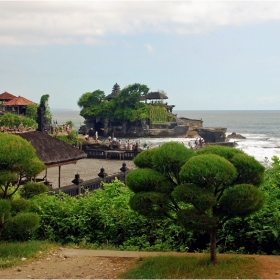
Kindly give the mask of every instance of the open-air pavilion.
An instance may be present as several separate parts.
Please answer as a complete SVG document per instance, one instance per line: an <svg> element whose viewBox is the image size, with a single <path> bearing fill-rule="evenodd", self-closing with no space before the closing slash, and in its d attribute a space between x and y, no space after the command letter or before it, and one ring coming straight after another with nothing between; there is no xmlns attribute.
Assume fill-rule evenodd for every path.
<svg viewBox="0 0 280 280"><path fill-rule="evenodd" d="M19 133L18 135L32 144L36 151L38 157L46 166L45 175L45 179L47 182L47 169L53 167L57 167L57 165L59 169L58 182L58 187L61 188L61 166L71 164L76 164L78 160L82 159L87 157L87 155L84 151L62 141L45 133L38 131L34 131L30 132Z"/></svg>

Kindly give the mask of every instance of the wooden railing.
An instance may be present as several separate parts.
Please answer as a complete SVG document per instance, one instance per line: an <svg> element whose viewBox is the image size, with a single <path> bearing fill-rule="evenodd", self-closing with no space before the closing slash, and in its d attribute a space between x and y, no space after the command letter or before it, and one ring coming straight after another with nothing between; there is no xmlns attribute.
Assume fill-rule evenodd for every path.
<svg viewBox="0 0 280 280"><path fill-rule="evenodd" d="M83 150L87 155L88 158L98 158L103 159L107 158L107 152L105 156L105 152L111 151L109 150L105 150L107 151L96 149L83 149ZM123 157L124 160L131 160L140 153L139 151L127 150L121 150ZM120 159L119 154L117 153L113 154L113 152L110 156L111 159ZM112 151L114 151L113 149Z"/></svg>

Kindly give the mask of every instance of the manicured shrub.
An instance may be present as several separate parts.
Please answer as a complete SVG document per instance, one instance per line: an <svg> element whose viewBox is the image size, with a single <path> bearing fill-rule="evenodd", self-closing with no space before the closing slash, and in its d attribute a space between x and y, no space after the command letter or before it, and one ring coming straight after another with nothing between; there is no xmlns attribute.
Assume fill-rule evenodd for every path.
<svg viewBox="0 0 280 280"><path fill-rule="evenodd" d="M20 190L20 195L25 198L28 199L29 199L34 196L37 195L48 192L49 190L49 189L45 184L41 183L27 182Z"/></svg>
<svg viewBox="0 0 280 280"><path fill-rule="evenodd" d="M10 219L7 223L7 227L4 229L3 234L3 239L11 241L27 241L30 237L33 231L39 227L39 225L40 219L38 215L34 213L20 213Z"/></svg>
<svg viewBox="0 0 280 280"><path fill-rule="evenodd" d="M11 201L12 212L15 214L19 213L19 212L28 210L30 207L31 203L27 199L21 198L16 198Z"/></svg>

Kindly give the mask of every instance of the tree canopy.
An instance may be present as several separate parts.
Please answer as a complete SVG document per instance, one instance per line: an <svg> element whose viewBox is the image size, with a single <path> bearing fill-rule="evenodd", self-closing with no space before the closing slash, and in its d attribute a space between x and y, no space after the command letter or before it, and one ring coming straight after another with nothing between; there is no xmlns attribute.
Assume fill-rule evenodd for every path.
<svg viewBox="0 0 280 280"><path fill-rule="evenodd" d="M41 172L45 169L44 163L39 160L36 154L34 147L27 141L21 138L20 136L11 134L0 133L0 139L1 143L0 148L0 184L1 194L2 198L7 198L12 196L18 189L20 185L22 178L34 178ZM16 185L16 188L11 192L9 191L11 187Z"/></svg>
<svg viewBox="0 0 280 280"><path fill-rule="evenodd" d="M82 95L78 101L78 106L82 108L81 113L80 111L81 116L87 117L88 116L95 115L99 115L102 111L102 103L105 99L105 94L103 91L99 90L96 90L92 92L87 92Z"/></svg>
<svg viewBox="0 0 280 280"><path fill-rule="evenodd" d="M122 120L126 119L132 121L142 119L148 117L148 108L146 104L140 102L141 97L148 93L149 89L146 85L135 83L124 88L120 91L118 95L114 96L111 100L106 100L105 92L98 90L91 92L87 92L82 95L78 101L78 105L82 108L80 114L81 116L85 117L94 116L98 116L106 118L113 118Z"/></svg>
<svg viewBox="0 0 280 280"><path fill-rule="evenodd" d="M187 229L208 231L210 238L210 246L211 260L214 264L217 260L216 251L217 235L219 230L225 222L235 217L244 217L260 209L264 202L264 195L258 188L262 181L264 173L264 167L252 157L237 149L219 146L208 146L196 152L179 143L169 142L159 147L140 153L134 160L135 165L140 168L129 173L126 178L126 184L134 193L130 201L131 208L139 213L148 217L168 217Z"/></svg>

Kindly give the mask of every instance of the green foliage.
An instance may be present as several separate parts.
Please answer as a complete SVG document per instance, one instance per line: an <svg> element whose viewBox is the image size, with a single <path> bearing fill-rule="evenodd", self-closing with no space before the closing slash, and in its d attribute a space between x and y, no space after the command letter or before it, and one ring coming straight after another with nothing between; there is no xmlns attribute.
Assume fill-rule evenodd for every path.
<svg viewBox="0 0 280 280"><path fill-rule="evenodd" d="M197 152L198 155L205 154L215 154L220 156L228 160L232 159L233 155L241 153L244 154L244 152L238 149L232 149L231 147L227 147L218 145L208 145L210 146L206 146L202 149L199 149Z"/></svg>
<svg viewBox="0 0 280 280"><path fill-rule="evenodd" d="M32 240L25 242L1 242L0 251L0 268L2 269L22 264L21 258L25 258L29 259L38 257L42 258L53 249L55 249L59 246L48 242L37 241Z"/></svg>
<svg viewBox="0 0 280 280"><path fill-rule="evenodd" d="M13 215L15 215L20 212L25 211L27 211L30 207L31 203L27 199L21 198L16 198L11 201L11 210L13 213Z"/></svg>
<svg viewBox="0 0 280 280"><path fill-rule="evenodd" d="M225 223L220 232L220 241L218 245L219 252L232 252L266 254L280 254L279 245L280 247L280 213L279 209L280 201L280 189L279 178L280 166L278 157L273 157L271 167L265 171L263 182L260 188L265 195L265 203L261 210L252 214L252 215L242 218L234 218ZM254 200L255 196L250 199ZM235 231L237 227L239 231Z"/></svg>
<svg viewBox="0 0 280 280"><path fill-rule="evenodd" d="M20 193L23 198L29 199L34 196L37 195L44 193L46 193L49 191L48 187L44 184L42 183L28 182L26 183L25 183L23 187L20 189Z"/></svg>
<svg viewBox="0 0 280 280"><path fill-rule="evenodd" d="M171 122L173 119L173 115L168 113L167 109L163 106L149 105L149 118L151 123L160 123Z"/></svg>
<svg viewBox="0 0 280 280"><path fill-rule="evenodd" d="M146 85L136 83L123 88L117 96L113 98L114 108L114 118L122 120L126 120L133 121L148 117L147 112L148 114L147 108L148 108L146 104L140 102L141 96L146 95L149 89Z"/></svg>
<svg viewBox="0 0 280 280"><path fill-rule="evenodd" d="M21 116L16 114L8 113L7 113L0 117L0 126L4 126L8 128L18 128L21 124L26 127L34 127L35 129L38 128L38 124L36 122L33 118Z"/></svg>
<svg viewBox="0 0 280 280"><path fill-rule="evenodd" d="M149 88L145 85L136 83L126 87L120 91L120 93L109 101L105 100L105 94L102 90L97 90L93 92L87 92L82 95L79 100L78 104L82 109L80 115L84 117L95 116L100 116L106 118L133 121L148 118L148 105L140 102L140 96L148 94Z"/></svg>
<svg viewBox="0 0 280 280"><path fill-rule="evenodd" d="M22 212L13 217L7 222L7 226L3 231L3 238L5 238L5 240L20 241L24 241L28 240L28 239L34 230L36 230L39 226L40 219L38 215L34 213L24 213Z"/></svg>
<svg viewBox="0 0 280 280"><path fill-rule="evenodd" d="M192 157L195 155L194 151L185 147L185 146L176 142L168 142L163 144L157 149L153 155L152 161L154 168L165 176L170 180L176 184L180 182L179 174L182 166Z"/></svg>
<svg viewBox="0 0 280 280"><path fill-rule="evenodd" d="M136 166L140 168L153 168L153 166L152 159L155 152L158 148L157 146L157 148L149 149L143 151L134 158L133 161Z"/></svg>
<svg viewBox="0 0 280 280"><path fill-rule="evenodd" d="M17 174L14 172L7 170L0 170L0 184L1 194L1 198L4 198L10 185L12 185L16 183L18 179Z"/></svg>
<svg viewBox="0 0 280 280"><path fill-rule="evenodd" d="M220 193L229 185L233 182L237 175L236 169L230 162L223 158L217 155L213 154L207 154L203 155L200 155L193 157L181 168L180 175L182 181L188 183L192 183L204 188L211 190L215 189L215 193L219 192Z"/></svg>
<svg viewBox="0 0 280 280"><path fill-rule="evenodd" d="M71 128L71 130L74 126L74 125L73 121L69 120L68 121L67 120L65 124Z"/></svg>
<svg viewBox="0 0 280 280"><path fill-rule="evenodd" d="M126 183L131 186L131 190L136 193L141 192L150 191L154 191L162 193L170 193L174 188L174 186L170 180L169 180L163 175L159 172L155 170L151 169L136 169L135 172L131 172L127 174L126 179Z"/></svg>
<svg viewBox="0 0 280 280"><path fill-rule="evenodd" d="M234 149L227 147L216 145L212 146L206 146L205 148L201 149L196 153L200 154L215 154L220 156L226 159L233 164L237 171L238 175L234 184L244 184L242 183L248 184L252 183L254 185L259 186L263 180L263 176L265 168L257 161L252 157L246 154L242 150Z"/></svg>
<svg viewBox="0 0 280 280"><path fill-rule="evenodd" d="M40 105L46 106L47 101L48 103L49 96L47 93L46 95L42 95L40 101Z"/></svg>
<svg viewBox="0 0 280 280"><path fill-rule="evenodd" d="M155 215L156 217L165 216L175 220L175 213L177 216L177 220L185 229L204 230L208 232L211 237L211 261L216 263L216 238L218 230L223 226L226 221L236 216L243 217L247 216L258 210L263 206L264 198L263 193L256 188L262 180L264 169L255 159L233 148L207 147L195 155L191 149L187 149L181 144L173 142L165 144L158 148L152 153L134 160L141 166L141 159L144 159L143 166L147 165L147 157L152 163L153 173L142 168L132 171L129 175L126 182L128 187L136 194L130 200L131 207L139 213L149 217ZM173 188L166 188L164 177L173 184ZM155 176L155 172L159 172L159 176Z"/></svg>
<svg viewBox="0 0 280 280"><path fill-rule="evenodd" d="M47 123L51 124L52 120L52 115L50 111L49 104L48 106L48 101L50 96L47 94L42 96L41 95L40 103L40 107L44 107L45 108L44 113L44 118Z"/></svg>
<svg viewBox="0 0 280 280"><path fill-rule="evenodd" d="M26 116L31 119L33 119L36 123L37 117L37 115L38 105L34 104L29 104L31 105L27 105L26 110Z"/></svg>
<svg viewBox="0 0 280 280"><path fill-rule="evenodd" d="M11 214L11 204L9 200L6 200L0 199L0 229L4 229L3 228L8 219L10 218Z"/></svg>
<svg viewBox="0 0 280 280"><path fill-rule="evenodd" d="M76 133L76 131L72 130L66 135L55 135L53 136L64 142L77 147L80 148L82 147L83 139L79 137Z"/></svg>
<svg viewBox="0 0 280 280"><path fill-rule="evenodd" d="M247 216L261 209L264 203L264 196L261 191L253 185L241 184L240 185L236 185L231 188L226 190L220 201L220 206L221 212L226 213L230 217L240 217Z"/></svg>
<svg viewBox="0 0 280 280"><path fill-rule="evenodd" d="M95 246L95 248L102 247L116 246L122 250L147 250L154 251L185 250L186 244L190 247L194 239L194 234L186 231L179 226L174 224L166 219L161 220L151 219L149 220L144 217L139 215L129 207L129 202L132 192L120 182L116 180L112 183L108 184L104 184L104 190L97 190L93 193L89 193L78 198L70 197L62 193L53 196L45 195L36 196L31 199L32 203L31 210L36 212L41 218L41 222L40 226L34 234L32 238L41 239L46 239L63 243L72 243Z"/></svg>
<svg viewBox="0 0 280 280"><path fill-rule="evenodd" d="M257 161L252 157L245 154L243 154L239 153L239 154L234 155L232 159L230 161L235 167L237 171L238 175L235 184L241 184L243 183L248 184L252 183L254 185L259 186L261 183L263 179L264 173L265 168Z"/></svg>
<svg viewBox="0 0 280 280"><path fill-rule="evenodd" d="M0 199L0 235L3 240L17 241L19 240L24 241L28 239L30 235L39 225L39 216L33 213L28 213L31 203L27 200L23 198L16 198L11 200L4 199Z"/></svg>
<svg viewBox="0 0 280 280"><path fill-rule="evenodd" d="M100 115L102 111L102 102L103 102L105 98L105 94L103 91L99 90L95 90L94 92L87 92L82 95L78 101L78 106L82 109L80 113L81 116L85 117L93 115L94 116Z"/></svg>
<svg viewBox="0 0 280 280"><path fill-rule="evenodd" d="M2 191L2 197L5 198L11 197L18 189L20 185L22 177L34 177L38 174L44 170L45 166L38 158L35 150L33 146L27 141L16 135L0 133L0 139L1 143L0 148L0 187ZM11 193L9 193L9 188L15 183L15 179L17 179L17 188Z"/></svg>

